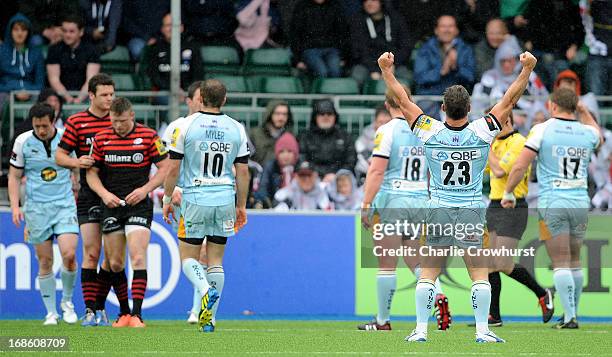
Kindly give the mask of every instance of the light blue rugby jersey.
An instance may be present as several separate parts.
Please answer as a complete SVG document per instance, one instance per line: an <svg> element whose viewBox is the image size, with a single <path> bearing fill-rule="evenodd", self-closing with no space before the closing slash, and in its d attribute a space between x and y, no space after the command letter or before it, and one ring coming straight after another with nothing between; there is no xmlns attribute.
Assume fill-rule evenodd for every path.
<svg viewBox="0 0 612 357"><path fill-rule="evenodd" d="M72 192L71 170L61 167L55 163L55 154L63 132L58 128L55 135L51 140L49 146L36 136L33 130L28 131L18 136L15 141L13 148L10 164L15 167L23 170L26 177L26 200L36 202L50 202L70 204L74 202L74 196Z"/></svg>
<svg viewBox="0 0 612 357"><path fill-rule="evenodd" d="M423 143L428 166L430 171L430 199L432 203L445 207L464 207L474 205L482 202L482 185L483 173L487 162L490 144L500 131L500 125L496 118L491 114L476 120L461 127L455 128L423 114L412 124L412 131Z"/></svg>
<svg viewBox="0 0 612 357"><path fill-rule="evenodd" d="M238 122L224 114L198 112L187 117L174 128L169 147L172 156L177 155L183 155L181 172L183 188L183 198L189 202L203 206L217 206L229 204L235 202L235 175L233 171L233 166L236 159L249 156L248 141L244 127Z"/></svg>
<svg viewBox="0 0 612 357"><path fill-rule="evenodd" d="M537 162L537 173L539 188L539 207L549 207L561 200L575 202L577 207L589 208L589 199L587 191L587 185L588 168L592 154L599 144L600 139L597 129L574 120L552 118L533 127L524 146L538 153Z"/></svg>
<svg viewBox="0 0 612 357"><path fill-rule="evenodd" d="M428 198L429 194L427 186L427 163L425 157L425 150L420 140L412 133L408 124L404 118L395 118L383 125L377 130L375 140L375 145L372 156L382 157L388 159L388 165L384 175L384 179L380 189L383 192L421 198Z"/></svg>

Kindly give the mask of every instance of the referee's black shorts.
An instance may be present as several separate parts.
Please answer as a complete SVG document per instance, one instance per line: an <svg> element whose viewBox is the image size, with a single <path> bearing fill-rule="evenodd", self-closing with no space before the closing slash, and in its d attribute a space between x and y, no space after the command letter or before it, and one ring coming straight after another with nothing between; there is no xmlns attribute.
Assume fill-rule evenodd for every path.
<svg viewBox="0 0 612 357"><path fill-rule="evenodd" d="M492 200L487 209L486 215L487 227L489 232L496 232L496 236L502 236L514 238L520 240L526 228L528 220L528 204L524 198L516 199L516 205L514 209L506 209L502 207L501 200Z"/></svg>
<svg viewBox="0 0 612 357"><path fill-rule="evenodd" d="M79 225L90 223L100 223L102 215L102 204L101 200L95 192L86 186L82 186L79 191L77 201L77 216Z"/></svg>
<svg viewBox="0 0 612 357"><path fill-rule="evenodd" d="M134 206L127 205L114 208L110 208L104 205L102 209L102 232L106 234L124 230L125 226L130 225L141 226L150 229L153 217L153 204L150 198L147 196L144 200Z"/></svg>

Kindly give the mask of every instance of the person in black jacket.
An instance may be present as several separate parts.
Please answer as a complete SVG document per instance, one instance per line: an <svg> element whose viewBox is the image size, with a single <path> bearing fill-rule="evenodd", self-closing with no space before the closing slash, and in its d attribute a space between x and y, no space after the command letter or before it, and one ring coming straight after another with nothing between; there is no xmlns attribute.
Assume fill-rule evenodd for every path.
<svg viewBox="0 0 612 357"><path fill-rule="evenodd" d="M122 0L79 0L79 4L85 21L85 38L96 46L100 54L112 51L115 47L118 30L121 20L123 5Z"/></svg>
<svg viewBox="0 0 612 357"><path fill-rule="evenodd" d="M350 75L361 84L369 77L376 80L381 79L381 75L377 60L381 53L388 51L394 53L397 66L395 73L397 78L408 78L408 71L407 67L412 45L407 41L405 21L396 11L388 11L382 0L364 0L362 11L355 16L351 24L351 51L353 67Z"/></svg>
<svg viewBox="0 0 612 357"><path fill-rule="evenodd" d="M166 0L130 0L123 3L123 11L121 27L123 33L126 38L128 48L133 61L138 61L145 46L155 43L155 36L159 29L162 17L170 11L170 2Z"/></svg>
<svg viewBox="0 0 612 357"><path fill-rule="evenodd" d="M310 128L300 133L298 141L300 145L300 156L303 161L309 161L313 166L316 172L322 177L324 182L332 182L335 178L335 173L341 169L346 169L352 172L355 166L356 156L354 141L348 133L339 127L338 122L338 114L331 100L324 99L314 102L311 118Z"/></svg>
<svg viewBox="0 0 612 357"><path fill-rule="evenodd" d="M163 17L161 31L162 36L146 51L147 55L147 73L151 81L154 90L170 90L170 73L171 69L170 62L170 46L172 22L171 14L167 14ZM198 48L188 41L181 41L181 62L180 69L181 73L180 86L185 90L193 82L202 78L202 68L200 54Z"/></svg>
<svg viewBox="0 0 612 357"><path fill-rule="evenodd" d="M342 7L337 0L300 0L294 6L290 30L290 46L299 69L307 69L314 77L341 77L341 58L347 58L349 53L349 40L348 25L344 15Z"/></svg>

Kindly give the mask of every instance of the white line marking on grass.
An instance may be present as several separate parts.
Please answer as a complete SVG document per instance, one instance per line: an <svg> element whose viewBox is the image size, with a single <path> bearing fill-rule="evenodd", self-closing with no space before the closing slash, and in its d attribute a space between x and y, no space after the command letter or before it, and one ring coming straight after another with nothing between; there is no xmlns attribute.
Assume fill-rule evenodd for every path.
<svg viewBox="0 0 612 357"><path fill-rule="evenodd" d="M438 351L417 351L375 352L363 351L359 352L349 351L271 351L244 351L238 352L234 351L230 352L194 351L133 351L129 354L155 355L159 354L178 355L211 355L215 354L226 355L234 355L238 354L243 355L394 355L442 355L447 356L450 352ZM590 356L593 354L587 353L568 354L558 353L544 353L539 352L535 353L517 353L518 356L562 356L566 355L571 356ZM467 356L480 355L490 356L505 355L508 353L486 352L459 352L453 351L452 355L463 355ZM95 354L106 353L102 351L84 351L78 353L85 354Z"/></svg>

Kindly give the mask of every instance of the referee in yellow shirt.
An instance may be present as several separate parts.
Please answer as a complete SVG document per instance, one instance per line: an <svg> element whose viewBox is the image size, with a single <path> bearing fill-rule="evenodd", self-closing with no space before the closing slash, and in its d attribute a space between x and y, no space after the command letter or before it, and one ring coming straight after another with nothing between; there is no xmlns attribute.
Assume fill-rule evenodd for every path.
<svg viewBox="0 0 612 357"><path fill-rule="evenodd" d="M513 192L516 198L516 205L514 209L504 210L501 205L501 201L509 174L525 143L526 138L513 128L514 120L510 113L510 125L505 126L491 146L488 163L486 170L490 175L490 183L491 189L489 197L491 201L487 210L486 219L491 241L491 247L497 249L506 248L511 249L516 248L526 228L528 217L528 206L525 198L528 192L528 184L529 170ZM548 322L554 313L552 292L548 289L543 289L535 280L528 270L519 264L515 263L512 256L500 256L492 260L489 275L489 281L491 285L491 300L489 320L489 326L502 326L499 304L501 289L500 271L529 288L538 297L543 316L543 322Z"/></svg>

